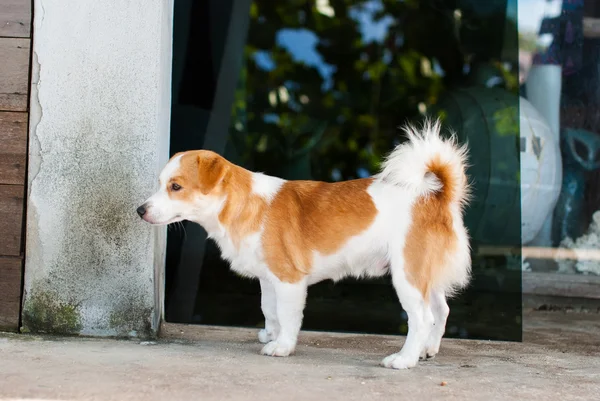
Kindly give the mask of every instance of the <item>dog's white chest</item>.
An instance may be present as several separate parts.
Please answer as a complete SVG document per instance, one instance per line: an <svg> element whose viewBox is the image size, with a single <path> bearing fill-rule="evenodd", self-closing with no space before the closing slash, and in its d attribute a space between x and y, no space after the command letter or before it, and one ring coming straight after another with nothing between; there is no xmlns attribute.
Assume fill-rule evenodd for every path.
<svg viewBox="0 0 600 401"><path fill-rule="evenodd" d="M260 277L264 277L266 270L263 257L261 243L261 231L245 237L237 247L229 238L220 238L216 240L221 250L222 257L230 263L231 269L240 275L253 278Z"/></svg>

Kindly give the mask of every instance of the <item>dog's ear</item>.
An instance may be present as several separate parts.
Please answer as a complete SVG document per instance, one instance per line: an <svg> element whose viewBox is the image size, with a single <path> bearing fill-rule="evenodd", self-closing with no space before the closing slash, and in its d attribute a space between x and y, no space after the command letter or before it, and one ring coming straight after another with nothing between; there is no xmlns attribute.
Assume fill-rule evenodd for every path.
<svg viewBox="0 0 600 401"><path fill-rule="evenodd" d="M198 164L199 184L201 192L206 195L213 191L223 180L229 168L227 164L223 158L215 154L206 155L201 153L198 157Z"/></svg>

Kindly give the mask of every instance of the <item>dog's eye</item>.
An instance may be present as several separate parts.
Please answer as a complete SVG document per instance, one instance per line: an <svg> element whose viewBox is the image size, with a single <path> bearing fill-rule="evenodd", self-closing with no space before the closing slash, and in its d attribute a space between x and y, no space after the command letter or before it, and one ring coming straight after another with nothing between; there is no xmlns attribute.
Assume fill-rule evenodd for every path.
<svg viewBox="0 0 600 401"><path fill-rule="evenodd" d="M176 183L172 183L171 186L171 190L174 191L178 191L182 188L181 187L180 185Z"/></svg>

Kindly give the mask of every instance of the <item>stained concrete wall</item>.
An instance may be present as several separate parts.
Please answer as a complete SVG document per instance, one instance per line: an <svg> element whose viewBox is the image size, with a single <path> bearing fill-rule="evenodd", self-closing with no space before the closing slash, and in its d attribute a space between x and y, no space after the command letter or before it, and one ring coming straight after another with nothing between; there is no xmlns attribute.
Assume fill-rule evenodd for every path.
<svg viewBox="0 0 600 401"><path fill-rule="evenodd" d="M156 331L161 313L165 239L165 229L153 229L138 218L134 210L157 186L157 174L168 158L172 26L172 0L35 0L28 195L25 279L22 324L24 331L49 332L94 335L153 335Z"/></svg>

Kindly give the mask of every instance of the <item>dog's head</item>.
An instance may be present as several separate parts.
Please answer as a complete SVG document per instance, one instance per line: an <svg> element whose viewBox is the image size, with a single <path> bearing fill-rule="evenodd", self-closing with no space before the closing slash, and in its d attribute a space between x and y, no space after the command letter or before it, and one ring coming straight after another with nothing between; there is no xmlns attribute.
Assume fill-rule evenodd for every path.
<svg viewBox="0 0 600 401"><path fill-rule="evenodd" d="M156 225L164 225L184 220L189 220L202 224L217 215L225 199L224 181L231 168L230 163L216 153L204 150L179 153L171 158L160 174L159 179L159 190L137 209L137 212L143 220Z"/></svg>

